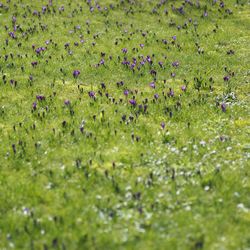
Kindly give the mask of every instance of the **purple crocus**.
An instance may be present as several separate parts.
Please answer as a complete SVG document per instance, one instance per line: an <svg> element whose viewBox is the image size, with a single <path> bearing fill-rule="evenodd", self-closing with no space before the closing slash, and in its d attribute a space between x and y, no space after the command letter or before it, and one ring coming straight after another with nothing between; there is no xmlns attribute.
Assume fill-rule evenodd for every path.
<svg viewBox="0 0 250 250"><path fill-rule="evenodd" d="M33 67L37 66L38 62L34 61L35 62L31 62L31 64Z"/></svg>
<svg viewBox="0 0 250 250"><path fill-rule="evenodd" d="M93 91L89 91L89 93L88 93L90 98L95 98L95 92Z"/></svg>
<svg viewBox="0 0 250 250"><path fill-rule="evenodd" d="M177 61L176 61L172 63L173 68L174 67L178 67L179 66L179 62Z"/></svg>
<svg viewBox="0 0 250 250"><path fill-rule="evenodd" d="M147 62L152 63L151 57L149 56L147 56L146 59Z"/></svg>
<svg viewBox="0 0 250 250"><path fill-rule="evenodd" d="M132 63L130 66L130 70L131 68L133 70L136 65L137 64Z"/></svg>
<svg viewBox="0 0 250 250"><path fill-rule="evenodd" d="M12 22L15 23L16 23L16 17L14 15L12 18Z"/></svg>
<svg viewBox="0 0 250 250"><path fill-rule="evenodd" d="M163 62L159 61L161 62L158 62L159 66L162 67L163 67Z"/></svg>
<svg viewBox="0 0 250 250"><path fill-rule="evenodd" d="M149 85L150 87L155 89L156 85L155 87L155 82L151 82Z"/></svg>
<svg viewBox="0 0 250 250"><path fill-rule="evenodd" d="M38 54L40 54L41 50L42 49L38 48L34 51Z"/></svg>
<svg viewBox="0 0 250 250"><path fill-rule="evenodd" d="M160 96L156 93L155 95L154 93L154 98L157 100L159 97Z"/></svg>
<svg viewBox="0 0 250 250"><path fill-rule="evenodd" d="M37 103L35 102L33 102L32 106L33 110L36 110L37 107Z"/></svg>
<svg viewBox="0 0 250 250"><path fill-rule="evenodd" d="M13 32L9 32L9 36L14 39L16 38L15 33Z"/></svg>
<svg viewBox="0 0 250 250"><path fill-rule="evenodd" d="M128 51L127 48L123 48L122 51L125 55Z"/></svg>
<svg viewBox="0 0 250 250"><path fill-rule="evenodd" d="M152 69L150 72L151 75L156 76L157 74L157 72L156 71Z"/></svg>
<svg viewBox="0 0 250 250"><path fill-rule="evenodd" d="M100 65L104 65L105 64L105 60L102 58L99 63Z"/></svg>
<svg viewBox="0 0 250 250"><path fill-rule="evenodd" d="M222 102L221 107L222 112L226 112L226 103L223 103Z"/></svg>
<svg viewBox="0 0 250 250"><path fill-rule="evenodd" d="M169 97L173 97L174 96L174 92L170 87L168 94Z"/></svg>
<svg viewBox="0 0 250 250"><path fill-rule="evenodd" d="M165 127L165 123L163 122L161 122L161 128L164 129Z"/></svg>
<svg viewBox="0 0 250 250"><path fill-rule="evenodd" d="M45 100L45 96L43 95L37 95L36 98L38 101L42 101Z"/></svg>
<svg viewBox="0 0 250 250"><path fill-rule="evenodd" d="M226 76L222 79L225 81L229 81L230 79L230 77L228 76Z"/></svg>
<svg viewBox="0 0 250 250"><path fill-rule="evenodd" d="M124 90L124 95L127 96L128 96L129 92L129 90Z"/></svg>
<svg viewBox="0 0 250 250"><path fill-rule="evenodd" d="M181 90L184 92L185 92L187 88L186 85L182 85L184 86L181 86Z"/></svg>
<svg viewBox="0 0 250 250"><path fill-rule="evenodd" d="M47 9L46 6L44 6L43 5L42 10L43 15L45 13Z"/></svg>
<svg viewBox="0 0 250 250"><path fill-rule="evenodd" d="M223 1L220 2L220 7L223 8L224 8L225 5Z"/></svg>
<svg viewBox="0 0 250 250"><path fill-rule="evenodd" d="M132 106L136 106L136 100L132 99L130 100L129 101L129 102Z"/></svg>
<svg viewBox="0 0 250 250"><path fill-rule="evenodd" d="M65 100L64 103L67 107L68 106L70 105L70 101L69 100Z"/></svg>
<svg viewBox="0 0 250 250"><path fill-rule="evenodd" d="M74 70L73 73L73 77L76 78L80 75L80 71L78 70Z"/></svg>
<svg viewBox="0 0 250 250"><path fill-rule="evenodd" d="M165 38L164 40L163 38L162 43L166 45L168 42Z"/></svg>
<svg viewBox="0 0 250 250"><path fill-rule="evenodd" d="M172 35L172 39L175 41L177 38L175 34L173 37Z"/></svg>
<svg viewBox="0 0 250 250"><path fill-rule="evenodd" d="M101 83L101 87L102 89L106 89L106 87L105 83Z"/></svg>

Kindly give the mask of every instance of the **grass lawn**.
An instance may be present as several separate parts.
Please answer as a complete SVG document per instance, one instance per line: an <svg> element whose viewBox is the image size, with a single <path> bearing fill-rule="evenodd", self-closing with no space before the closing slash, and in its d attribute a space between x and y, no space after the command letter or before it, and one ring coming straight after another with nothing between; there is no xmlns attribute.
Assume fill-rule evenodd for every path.
<svg viewBox="0 0 250 250"><path fill-rule="evenodd" d="M161 0L74 0L50 1L4 0L0 5L0 250L13 249L77 249L116 250L120 249L163 250L188 249L250 250L250 24L250 5L248 0L179 0L173 1Z"/></svg>

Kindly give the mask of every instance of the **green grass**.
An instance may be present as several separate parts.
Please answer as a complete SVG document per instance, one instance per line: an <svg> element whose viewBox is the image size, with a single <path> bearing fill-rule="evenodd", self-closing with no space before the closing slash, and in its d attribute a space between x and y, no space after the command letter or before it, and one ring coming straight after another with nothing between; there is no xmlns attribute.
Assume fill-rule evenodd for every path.
<svg viewBox="0 0 250 250"><path fill-rule="evenodd" d="M48 2L21 0L1 3L0 12L0 249L156 249L250 249L250 163L250 86L249 82L250 50L249 41L250 9L248 1L227 0L223 9L212 1L200 1L200 6L185 3L183 15L171 8L171 3L178 9L184 1L167 1L162 6L157 4L161 1L115 1L107 0L99 1L101 12L96 8L91 13L86 1L54 1L42 15L42 7ZM137 63L134 71L122 64L125 56L130 62L136 57ZM138 70L142 58L149 55L153 61L151 66L148 62ZM13 29L12 16L16 16L15 40L8 35ZM31 46L48 48L38 56ZM80 76L75 80L72 74L74 70L80 70ZM100 53L105 53L103 65L96 67L102 58ZM45 95L45 101L36 100L37 95ZM134 98L138 104L134 107L128 101ZM89 91L95 91L95 99L89 97ZM168 96L170 87L175 92L173 97ZM174 61L179 61L179 68L171 66ZM157 71L156 77L150 74L151 69ZM222 103L226 103L226 113L221 108ZM157 88L148 87L153 80ZM40 17L33 14L34 10L40 11ZM58 8L63 5L65 9L60 14ZM35 68L30 63L35 61L39 62ZM128 53L124 55L122 48L128 48ZM188 86L186 91L180 90L183 85ZM64 104L64 100L70 100L70 106ZM36 109L31 108L34 102L38 103ZM226 76L231 76L229 81L222 80ZM125 97L124 90L129 90L129 95ZM117 81L125 84L118 88ZM106 89L102 89L101 82L106 84ZM65 49L65 43L70 43L69 48ZM159 61L163 62L163 68L158 65ZM159 99L155 99L154 94L159 94ZM84 132L79 130L84 123ZM232 49L235 54L227 54ZM148 111L143 111L145 103ZM160 127L163 121L166 128ZM28 80L31 74L34 80ZM165 38L169 43L163 44ZM170 77L174 71L176 76ZM206 10L209 16L204 16Z"/></svg>

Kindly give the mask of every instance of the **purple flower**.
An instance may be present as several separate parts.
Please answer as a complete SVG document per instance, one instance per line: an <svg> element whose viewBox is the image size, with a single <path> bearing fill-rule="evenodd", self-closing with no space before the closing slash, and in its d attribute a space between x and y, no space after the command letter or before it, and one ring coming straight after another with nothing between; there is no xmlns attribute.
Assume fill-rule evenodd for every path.
<svg viewBox="0 0 250 250"><path fill-rule="evenodd" d="M45 13L47 9L46 6L44 6L43 5L42 10L43 15Z"/></svg>
<svg viewBox="0 0 250 250"><path fill-rule="evenodd" d="M100 65L104 65L105 62L103 58L102 58L99 63Z"/></svg>
<svg viewBox="0 0 250 250"><path fill-rule="evenodd" d="M227 104L223 103L221 105L221 110L224 112L226 112L226 105Z"/></svg>
<svg viewBox="0 0 250 250"><path fill-rule="evenodd" d="M43 95L37 95L36 98L38 101L42 101L45 100L45 96Z"/></svg>
<svg viewBox="0 0 250 250"><path fill-rule="evenodd" d="M121 63L124 65L130 65L130 62L126 60L125 60Z"/></svg>
<svg viewBox="0 0 250 250"><path fill-rule="evenodd" d="M41 54L39 53L43 50L40 48L38 48L34 51L38 54Z"/></svg>
<svg viewBox="0 0 250 250"><path fill-rule="evenodd" d="M225 6L223 1L220 2L220 7L223 8L225 7L223 6Z"/></svg>
<svg viewBox="0 0 250 250"><path fill-rule="evenodd" d="M37 66L38 63L35 61L33 62L31 62L31 64L33 67Z"/></svg>
<svg viewBox="0 0 250 250"><path fill-rule="evenodd" d="M144 44L140 44L140 47L143 48L144 48Z"/></svg>
<svg viewBox="0 0 250 250"><path fill-rule="evenodd" d="M95 98L95 92L93 91L91 91L88 93L90 98Z"/></svg>
<svg viewBox="0 0 250 250"><path fill-rule="evenodd" d="M151 63L152 61L149 55L148 57L147 55L146 60L147 62Z"/></svg>
<svg viewBox="0 0 250 250"><path fill-rule="evenodd" d="M136 106L136 100L132 99L130 100L129 101L129 102L132 106Z"/></svg>
<svg viewBox="0 0 250 250"><path fill-rule="evenodd" d="M67 107L68 106L70 105L70 101L69 100L65 100L64 103Z"/></svg>
<svg viewBox="0 0 250 250"><path fill-rule="evenodd" d="M161 126L163 130L165 127L165 123L163 122L161 122Z"/></svg>
<svg viewBox="0 0 250 250"><path fill-rule="evenodd" d="M16 17L14 15L12 18L12 22L15 23L16 23Z"/></svg>
<svg viewBox="0 0 250 250"><path fill-rule="evenodd" d="M101 83L101 85L102 89L106 89L106 87L105 83Z"/></svg>
<svg viewBox="0 0 250 250"><path fill-rule="evenodd" d="M150 73L152 75L156 76L157 72L155 70L151 70Z"/></svg>
<svg viewBox="0 0 250 250"><path fill-rule="evenodd" d="M163 38L162 43L166 45L168 43L166 39L164 39Z"/></svg>
<svg viewBox="0 0 250 250"><path fill-rule="evenodd" d="M173 68L174 67L178 67L179 66L179 62L177 61L176 61L172 63Z"/></svg>
<svg viewBox="0 0 250 250"><path fill-rule="evenodd" d="M124 90L124 95L127 96L128 96L129 92L129 90Z"/></svg>
<svg viewBox="0 0 250 250"><path fill-rule="evenodd" d="M163 62L159 61L161 62L158 62L159 66L162 67L163 66Z"/></svg>
<svg viewBox="0 0 250 250"><path fill-rule="evenodd" d="M229 81L230 77L228 76L226 76L222 79L224 79L224 81Z"/></svg>
<svg viewBox="0 0 250 250"><path fill-rule="evenodd" d="M155 95L154 93L154 98L157 100L159 97L160 96L156 93Z"/></svg>
<svg viewBox="0 0 250 250"><path fill-rule="evenodd" d="M137 65L133 63L132 63L130 66L131 70L132 69Z"/></svg>
<svg viewBox="0 0 250 250"><path fill-rule="evenodd" d="M173 37L172 35L172 39L175 41L177 38L175 34Z"/></svg>
<svg viewBox="0 0 250 250"><path fill-rule="evenodd" d="M35 101L32 105L33 110L36 110L37 106L37 103Z"/></svg>
<svg viewBox="0 0 250 250"><path fill-rule="evenodd" d="M181 85L181 90L185 92L187 88L184 84L182 87Z"/></svg>
<svg viewBox="0 0 250 250"><path fill-rule="evenodd" d="M117 85L117 87L123 86L125 84L123 83L125 82L121 81L116 83Z"/></svg>
<svg viewBox="0 0 250 250"><path fill-rule="evenodd" d="M168 94L169 97L173 97L174 96L174 92L170 87Z"/></svg>
<svg viewBox="0 0 250 250"><path fill-rule="evenodd" d="M10 84L12 84L13 85L16 81L12 79L10 80Z"/></svg>
<svg viewBox="0 0 250 250"><path fill-rule="evenodd" d="M62 7L59 7L59 11L64 11L64 6L60 6Z"/></svg>
<svg viewBox="0 0 250 250"><path fill-rule="evenodd" d="M16 38L15 33L13 32L9 32L9 36L14 39Z"/></svg>
<svg viewBox="0 0 250 250"><path fill-rule="evenodd" d="M156 87L154 82L152 82L148 85L152 88L155 88Z"/></svg>
<svg viewBox="0 0 250 250"><path fill-rule="evenodd" d="M123 48L122 51L122 52L126 54L128 52L127 48Z"/></svg>
<svg viewBox="0 0 250 250"><path fill-rule="evenodd" d="M74 70L73 73L73 77L76 78L80 75L80 71L78 70Z"/></svg>

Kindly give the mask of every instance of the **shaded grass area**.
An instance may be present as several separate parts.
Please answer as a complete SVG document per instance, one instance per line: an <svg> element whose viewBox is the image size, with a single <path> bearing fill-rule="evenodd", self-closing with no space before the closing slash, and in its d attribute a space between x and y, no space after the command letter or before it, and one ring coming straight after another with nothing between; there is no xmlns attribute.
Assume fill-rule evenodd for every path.
<svg viewBox="0 0 250 250"><path fill-rule="evenodd" d="M213 249L250 249L249 229L250 225L249 138L249 93L249 37L249 6L247 2L228 0L223 7L222 2L202 1L198 4L181 1L101 1L97 3L62 1L50 5L46 2L14 1L2 3L0 9L0 68L1 72L0 97L0 249ZM73 78L73 70L80 70L80 76ZM44 52L38 53L34 50L44 46ZM131 105L130 100L135 100L137 105ZM37 62L37 66L32 67L31 62ZM123 95L126 89L129 95ZM94 98L89 94L93 90Z"/></svg>

